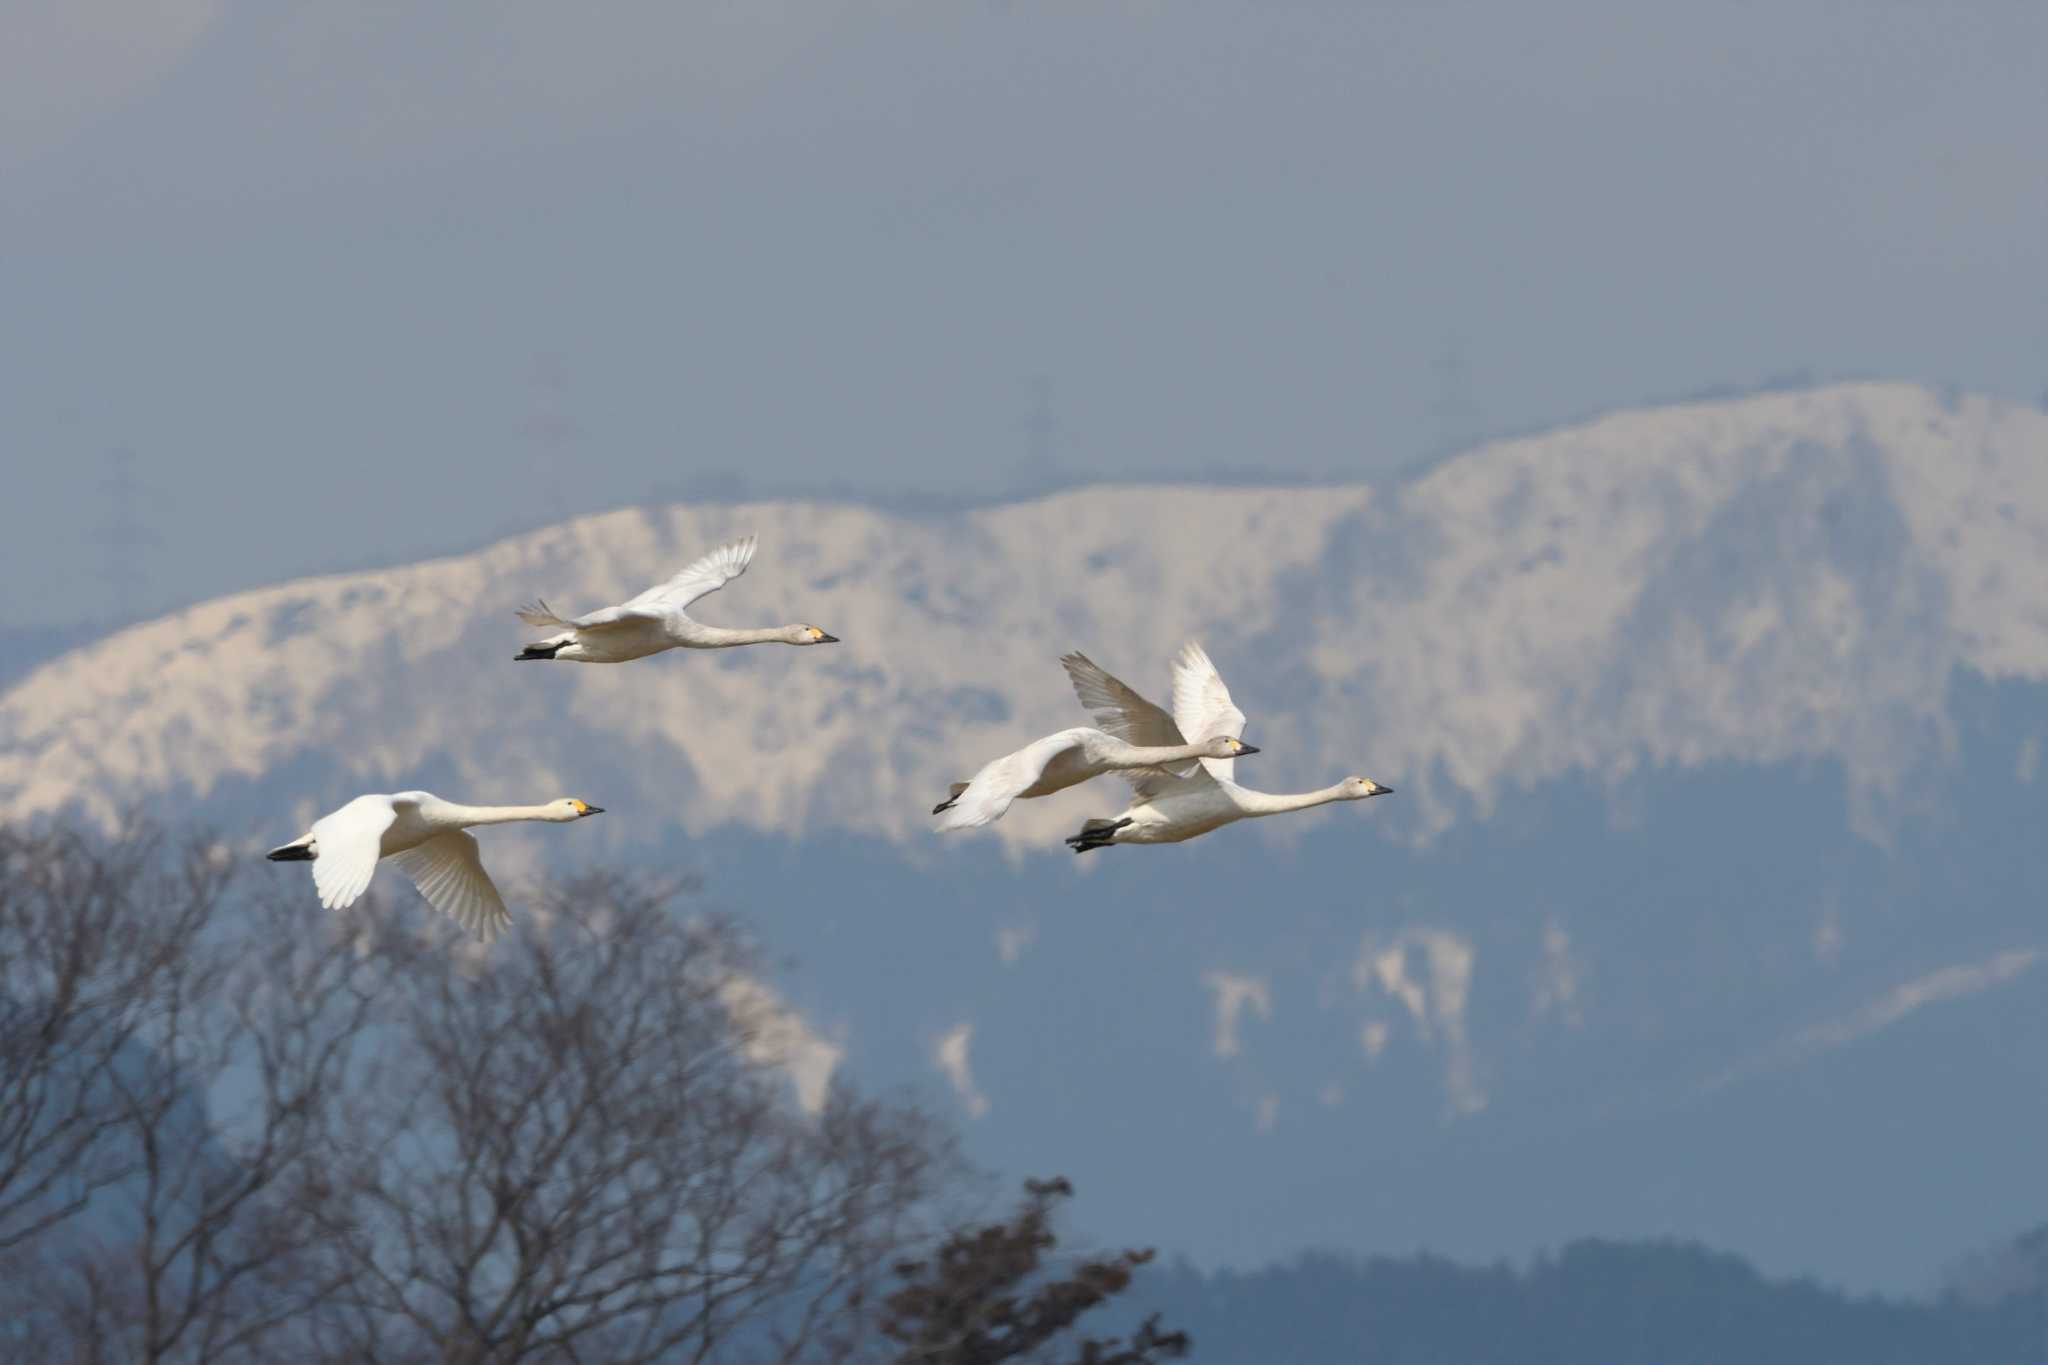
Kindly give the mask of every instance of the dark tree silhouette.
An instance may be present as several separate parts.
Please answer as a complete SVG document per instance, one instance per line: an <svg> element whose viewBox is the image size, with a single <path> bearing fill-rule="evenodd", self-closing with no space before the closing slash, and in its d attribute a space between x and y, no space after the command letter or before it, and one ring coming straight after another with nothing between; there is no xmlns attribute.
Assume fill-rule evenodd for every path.
<svg viewBox="0 0 2048 1365"><path fill-rule="evenodd" d="M939 1198L961 1171L945 1130L915 1108L815 1086L800 1104L781 1065L798 1032L759 980L745 938L727 922L675 916L665 896L614 880L584 882L526 899L521 930L478 954L436 920L371 904L344 916L320 910L303 888L241 876L227 849L201 838L179 846L140 829L119 837L0 827L0 1360L399 1362L849 1360L890 1350L875 1323L891 1263L940 1234Z"/></svg>
<svg viewBox="0 0 2048 1365"><path fill-rule="evenodd" d="M902 1345L900 1365L991 1365L1012 1360L1049 1359L1082 1315L1128 1288L1135 1270L1153 1258L1152 1250L1128 1250L1107 1258L1082 1261L1063 1275L1043 1278L1046 1256L1057 1243L1050 1223L1056 1202L1072 1196L1070 1182L1060 1176L1048 1181L1026 1181L1025 1197L1017 1213L1007 1221L953 1233L930 1261L905 1261L895 1268L903 1284L885 1301L882 1331ZM1154 1314L1126 1339L1082 1339L1067 1357L1081 1365L1140 1365L1185 1356L1191 1343L1185 1333L1160 1331Z"/></svg>
<svg viewBox="0 0 2048 1365"><path fill-rule="evenodd" d="M139 1167L140 1153L111 1139L122 1105L112 1083L123 1062L137 1054L163 978L188 956L219 900L224 877L202 860L179 867L169 886L160 875L165 863L153 838L137 837L100 847L61 831L30 834L0 827L0 1254L83 1212L97 1191L127 1179Z"/></svg>
<svg viewBox="0 0 2048 1365"><path fill-rule="evenodd" d="M230 905L231 860L204 839L171 850L146 831L104 844L60 832L0 834L0 1149L0 1330L24 1359L224 1360L285 1355L289 1328L332 1288L308 1257L321 1238L302 1215L302 1197L342 1121L349 1072L388 979L388 959L373 947L305 932L304 916L274 904Z"/></svg>
<svg viewBox="0 0 2048 1365"><path fill-rule="evenodd" d="M559 884L523 897L518 929L481 951L412 900L328 913L306 891L203 837L176 844L131 821L120 836L0 826L0 1360L501 1365L510 1362L999 1362L1057 1351L1085 1365L1145 1365L1184 1353L1186 1340L1149 1322L1126 1340L1071 1342L1077 1318L1125 1289L1146 1251L1047 1270L1052 1206L1071 1192L1063 1180L1033 1185L1010 1222L947 1234L963 1171L946 1129L909 1103L865 1101L841 1084L763 979L747 938L727 920L677 915L669 895L614 877ZM791 1084L808 1047L813 1066L804 1087Z"/></svg>
<svg viewBox="0 0 2048 1365"><path fill-rule="evenodd" d="M930 1199L952 1169L949 1149L926 1116L908 1107L864 1102L836 1088L817 1112L803 1112L773 1060L783 1024L760 1007L741 938L721 921L679 922L660 898L619 882L592 882L547 896L477 971L421 970L403 975L394 1002L389 1052L374 1090L361 1096L325 1221L346 1264L350 1292L328 1325L328 1348L345 1359L388 1361L602 1360L617 1365L663 1360L830 1361L852 1357L875 1340L870 1316L889 1264L915 1239L932 1233Z"/></svg>
<svg viewBox="0 0 2048 1365"><path fill-rule="evenodd" d="M2048 1302L2048 1222L2018 1236L1962 1257L1943 1272L1945 1296L1976 1305L1995 1305L2020 1296L2035 1296ZM2048 1343L2048 1328L2044 1328L2044 1343Z"/></svg>

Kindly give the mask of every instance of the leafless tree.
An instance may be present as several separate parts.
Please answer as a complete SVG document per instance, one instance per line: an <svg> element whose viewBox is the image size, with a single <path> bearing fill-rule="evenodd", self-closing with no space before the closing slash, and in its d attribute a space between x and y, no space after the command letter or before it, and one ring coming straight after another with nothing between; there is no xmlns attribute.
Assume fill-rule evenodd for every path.
<svg viewBox="0 0 2048 1365"><path fill-rule="evenodd" d="M202 859L185 862L169 880L160 875L168 862L153 835L100 845L61 830L30 833L0 827L0 1254L11 1250L86 1209L95 1193L132 1175L139 1155L109 1138L120 1105L112 1082L124 1061L137 1053L162 978L198 938L220 898L223 875Z"/></svg>
<svg viewBox="0 0 2048 1365"><path fill-rule="evenodd" d="M887 1266L924 1231L952 1163L948 1147L919 1112L832 1093L818 1113L804 1112L771 1062L776 1022L735 1011L733 984L753 968L738 934L721 921L681 921L661 897L616 881L592 881L557 893L476 972L421 970L404 975L377 1088L361 1096L325 1221L345 1255L348 1287L321 1319L324 1347L332 1357L379 1362L834 1360L854 1358L877 1342L870 1315Z"/></svg>
<svg viewBox="0 0 2048 1365"><path fill-rule="evenodd" d="M0 1359L91 1361L489 1362L995 1362L1061 1339L1081 1312L1122 1289L1141 1253L1094 1262L1006 1299L1051 1243L1045 1219L1065 1184L1032 1187L1032 1204L1011 1224L945 1236L962 1171L945 1130L910 1104L863 1100L844 1086L793 1088L784 1066L797 1031L764 984L745 935L728 921L679 915L669 895L618 879L585 880L526 898L518 931L479 951L436 919L370 902L346 916L319 910L303 888L243 874L217 843L167 841L139 827L117 837L0 828ZM1082 1342L1083 1360L1138 1365L1178 1352L1180 1339L1148 1325L1127 1343Z"/></svg>
<svg viewBox="0 0 2048 1365"><path fill-rule="evenodd" d="M0 1006L7 1159L0 1170L0 1203L9 1231L0 1276L0 1333L46 1347L37 1358L129 1361L275 1359L301 1318L331 1287L309 1272L317 1238L293 1210L316 1187L354 1064L389 980L389 955L309 928L303 906L235 895L231 859L203 838L171 849L149 832L107 842L51 831L0 834Z"/></svg>
<svg viewBox="0 0 2048 1365"><path fill-rule="evenodd" d="M1128 1289L1136 1269L1152 1259L1152 1250L1129 1250L1104 1258L1084 1258L1061 1274L1046 1274L1046 1256L1057 1244L1050 1225L1056 1202L1071 1197L1073 1188L1063 1177L1046 1181L1026 1181L1026 1198L1011 1219L953 1233L930 1260L905 1261L895 1268L902 1285L886 1299L881 1331L899 1344L898 1365L996 1365L1011 1361L1067 1359L1079 1365L1146 1365L1187 1355L1191 1342L1185 1333L1161 1330L1154 1314L1126 1338L1069 1340L1080 1317Z"/></svg>

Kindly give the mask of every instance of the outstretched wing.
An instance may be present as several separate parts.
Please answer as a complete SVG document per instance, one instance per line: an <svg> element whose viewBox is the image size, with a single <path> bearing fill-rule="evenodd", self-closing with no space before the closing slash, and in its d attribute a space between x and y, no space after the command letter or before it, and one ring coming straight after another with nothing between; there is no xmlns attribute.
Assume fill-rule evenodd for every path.
<svg viewBox="0 0 2048 1365"><path fill-rule="evenodd" d="M542 629L597 631L625 626L637 626L681 610L742 574L753 556L757 539L751 535L722 545L698 559L670 579L618 605L598 609L577 617L564 617L553 611L543 600L517 610L516 615L527 624Z"/></svg>
<svg viewBox="0 0 2048 1365"><path fill-rule="evenodd" d="M1201 644L1192 641L1183 646L1174 664L1174 721L1191 744L1222 736L1242 738L1247 717L1236 707L1224 683ZM1234 780L1234 759L1205 758L1198 761L1214 777L1223 781Z"/></svg>
<svg viewBox="0 0 2048 1365"><path fill-rule="evenodd" d="M441 833L412 848L393 855L392 859L434 909L453 918L478 939L487 942L510 923L510 915L482 863L476 839L466 831L458 829Z"/></svg>
<svg viewBox="0 0 2048 1365"><path fill-rule="evenodd" d="M639 623L659 617L658 607L637 607L631 603L599 609L579 617L565 618L556 613L542 600L531 606L518 609L515 614L525 623L536 628L564 631L600 631L606 628Z"/></svg>
<svg viewBox="0 0 2048 1365"><path fill-rule="evenodd" d="M1082 731L1068 730L1044 738L984 765L964 786L934 824L935 833L983 827L1001 817L1021 793L1038 783L1052 761L1081 744Z"/></svg>
<svg viewBox="0 0 2048 1365"><path fill-rule="evenodd" d="M338 910L354 903L368 887L381 854L382 837L396 819L396 809L388 796L361 796L314 822L311 832L316 850L312 873L322 906Z"/></svg>
<svg viewBox="0 0 2048 1365"><path fill-rule="evenodd" d="M1174 747L1186 743L1172 716L1096 665L1084 654L1074 651L1061 659L1080 701L1103 731L1138 747Z"/></svg>
<svg viewBox="0 0 2048 1365"><path fill-rule="evenodd" d="M556 614L542 601L531 607L519 609L516 613L522 621L537 628L585 632L598 631L661 619L659 604L639 604L635 602L599 609L578 617L564 618Z"/></svg>
<svg viewBox="0 0 2048 1365"><path fill-rule="evenodd" d="M1189 765L1189 775L1182 776L1161 768L1148 768L1122 771L1117 774L1128 782L1133 792L1133 804L1143 804L1199 788L1215 788L1216 782L1206 766L1213 760L1199 760Z"/></svg>
<svg viewBox="0 0 2048 1365"><path fill-rule="evenodd" d="M720 546L692 563L666 582L649 589L626 603L622 609L651 608L659 610L681 610L744 573L756 549L756 536L748 535Z"/></svg>

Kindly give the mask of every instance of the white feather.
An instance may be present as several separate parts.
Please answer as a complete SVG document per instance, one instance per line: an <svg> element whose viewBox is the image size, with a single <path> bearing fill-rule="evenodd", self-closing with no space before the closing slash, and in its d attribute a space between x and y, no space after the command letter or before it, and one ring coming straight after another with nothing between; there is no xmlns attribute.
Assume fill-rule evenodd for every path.
<svg viewBox="0 0 2048 1365"><path fill-rule="evenodd" d="M272 852L274 858L300 860L310 849L314 882L323 908L344 909L360 898L370 883L380 860L391 859L434 908L456 920L478 938L488 941L511 922L508 910L481 862L477 841L465 830L478 825L524 821L568 823L599 810L569 797L538 806L471 806L445 801L425 791L362 795L313 823L310 833Z"/></svg>
<svg viewBox="0 0 2048 1365"><path fill-rule="evenodd" d="M1066 842L1078 853L1110 843L1178 843L1236 821L1307 809L1334 801L1357 800L1391 791L1364 777L1353 777L1318 791L1285 795L1260 792L1235 783L1233 758L1202 756L1198 767L1183 777L1156 767L1124 774L1134 790L1132 802L1114 819L1093 819ZM1222 736L1242 738L1247 720L1201 645L1189 641L1178 654L1174 668L1174 730L1196 744ZM1080 676L1075 679L1085 705L1092 695L1103 695L1100 683L1091 677L1089 690L1082 690Z"/></svg>
<svg viewBox="0 0 2048 1365"><path fill-rule="evenodd" d="M414 847L392 855L392 861L435 909L454 919L478 939L488 941L510 924L510 916L497 889L481 863L478 841L465 830L454 829L435 836Z"/></svg>
<svg viewBox="0 0 2048 1365"><path fill-rule="evenodd" d="M528 625L558 632L530 646L522 658L551 658L569 662L608 663L624 662L674 648L718 648L760 643L807 645L832 642L833 638L816 627L800 624L750 629L733 629L699 623L686 612L689 606L744 573L755 553L756 537L749 535L716 547L667 580L622 603L572 617L561 616L543 601L515 612Z"/></svg>
<svg viewBox="0 0 2048 1365"><path fill-rule="evenodd" d="M1243 737L1246 720L1244 713L1236 707L1215 666L1199 643L1191 641L1184 645L1174 664L1173 713L1178 730L1192 743L1219 736ZM1212 777L1222 781L1234 780L1234 760L1227 758L1204 758L1200 762Z"/></svg>

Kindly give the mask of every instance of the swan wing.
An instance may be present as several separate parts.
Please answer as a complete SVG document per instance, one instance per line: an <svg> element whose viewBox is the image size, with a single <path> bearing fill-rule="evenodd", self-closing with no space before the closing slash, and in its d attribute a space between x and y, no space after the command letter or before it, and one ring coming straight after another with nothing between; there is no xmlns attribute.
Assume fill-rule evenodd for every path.
<svg viewBox="0 0 2048 1365"><path fill-rule="evenodd" d="M487 942L510 923L510 916L500 895L481 862L478 842L466 830L456 829L443 832L410 849L392 855L392 860L434 909L454 919L478 939Z"/></svg>
<svg viewBox="0 0 2048 1365"><path fill-rule="evenodd" d="M601 608L577 617L562 617L541 601L517 610L516 615L527 624L537 628L597 632L612 628L644 626L645 622L664 620L743 573L754 554L756 538L750 535L721 546L690 564L670 579L618 605Z"/></svg>
<svg viewBox="0 0 2048 1365"><path fill-rule="evenodd" d="M1247 717L1236 705L1210 658L1199 643L1188 642L1175 660L1173 696L1175 722L1191 744L1221 736L1242 737ZM1224 781L1234 780L1234 759L1205 758L1198 761L1211 776Z"/></svg>
<svg viewBox="0 0 2048 1365"><path fill-rule="evenodd" d="M657 607L639 607L630 603L601 609L573 618L560 617L542 601L532 606L519 609L515 614L527 624L536 628L589 633L601 633L609 628L643 625L647 621L661 619L662 614Z"/></svg>
<svg viewBox="0 0 2048 1365"><path fill-rule="evenodd" d="M690 564L666 582L649 589L615 610L656 616L663 611L680 611L744 573L754 554L758 538L748 535L719 546Z"/></svg>
<svg viewBox="0 0 2048 1365"><path fill-rule="evenodd" d="M1081 731L1069 730L1041 739L1014 752L991 761L978 770L933 826L936 833L984 827L1000 817L1020 795L1039 781L1050 764L1060 755L1081 746Z"/></svg>
<svg viewBox="0 0 2048 1365"><path fill-rule="evenodd" d="M1103 731L1137 747L1172 747L1186 744L1175 718L1096 665L1084 654L1074 651L1061 659L1080 701Z"/></svg>
<svg viewBox="0 0 2048 1365"><path fill-rule="evenodd" d="M1190 774L1184 776L1159 768L1146 768L1120 771L1118 775L1126 780L1133 792L1133 804L1138 805L1154 802L1170 796L1188 794L1200 789L1214 789L1219 785L1205 766L1209 759L1190 765Z"/></svg>
<svg viewBox="0 0 2048 1365"><path fill-rule="evenodd" d="M366 890L381 855L382 837L396 819L396 807L389 796L362 796L314 822L311 833L317 851L311 870L322 907L339 910L353 904Z"/></svg>

